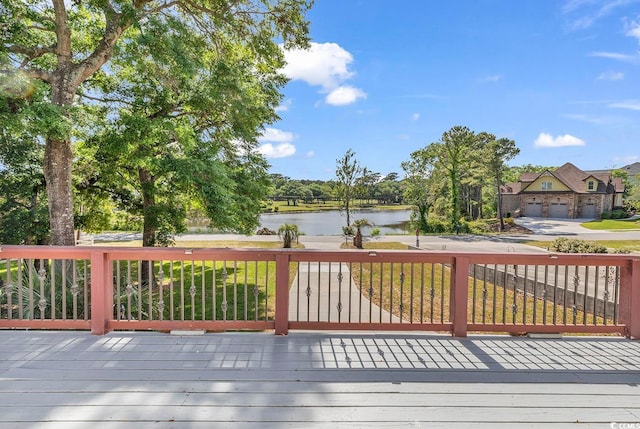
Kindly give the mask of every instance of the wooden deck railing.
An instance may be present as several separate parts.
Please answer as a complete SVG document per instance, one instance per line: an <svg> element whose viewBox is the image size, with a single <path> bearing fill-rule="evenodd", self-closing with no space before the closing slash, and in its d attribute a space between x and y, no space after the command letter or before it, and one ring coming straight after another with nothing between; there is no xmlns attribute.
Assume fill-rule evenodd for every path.
<svg viewBox="0 0 640 429"><path fill-rule="evenodd" d="M631 338L640 338L640 255L515 254L409 251L346 251L218 249L4 246L0 250L0 329L87 329L98 335L113 330L154 330L199 329L211 331L238 330L274 330L276 334L286 334L291 329L309 329L447 331L456 336L466 336L468 332L553 333L618 333Z"/></svg>

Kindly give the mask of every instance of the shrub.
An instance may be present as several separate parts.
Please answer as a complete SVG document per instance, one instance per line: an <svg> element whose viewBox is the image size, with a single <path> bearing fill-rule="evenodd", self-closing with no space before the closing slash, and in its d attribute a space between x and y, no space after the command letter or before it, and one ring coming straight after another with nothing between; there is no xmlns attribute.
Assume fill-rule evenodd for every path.
<svg viewBox="0 0 640 429"><path fill-rule="evenodd" d="M561 253L607 253L607 248L597 243L589 241L576 239L558 238L551 243L549 250Z"/></svg>
<svg viewBox="0 0 640 429"><path fill-rule="evenodd" d="M372 237L379 236L381 233L380 229L378 228L373 228L370 234Z"/></svg>

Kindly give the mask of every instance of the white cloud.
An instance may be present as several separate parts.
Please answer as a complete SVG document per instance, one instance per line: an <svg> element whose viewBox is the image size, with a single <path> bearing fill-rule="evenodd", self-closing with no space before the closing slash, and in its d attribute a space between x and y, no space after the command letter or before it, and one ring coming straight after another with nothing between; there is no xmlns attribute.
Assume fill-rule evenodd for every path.
<svg viewBox="0 0 640 429"><path fill-rule="evenodd" d="M594 57L598 57L611 59L624 62L633 63L637 63L640 59L637 55L632 55L610 52L593 52L588 55Z"/></svg>
<svg viewBox="0 0 640 429"><path fill-rule="evenodd" d="M622 7L638 1L636 0L568 0L562 8L563 14L573 14L573 20L569 25L570 30L586 29L590 27L597 21L611 14L617 8Z"/></svg>
<svg viewBox="0 0 640 429"><path fill-rule="evenodd" d="M606 71L600 74L597 79L600 80L605 80L614 81L623 80L625 76L623 72Z"/></svg>
<svg viewBox="0 0 640 429"><path fill-rule="evenodd" d="M481 79L482 82L497 82L503 79L503 75L499 74L494 74L496 75L488 75Z"/></svg>
<svg viewBox="0 0 640 429"><path fill-rule="evenodd" d="M291 143L296 137L292 132L284 131L274 128L266 128L259 139L262 142L274 142L279 144L275 145L268 143L264 143L258 147L257 151L262 154L267 158L279 158L290 157L296 153L296 147Z"/></svg>
<svg viewBox="0 0 640 429"><path fill-rule="evenodd" d="M607 107L615 108L619 108L631 110L640 110L640 100L626 100L618 102L612 103Z"/></svg>
<svg viewBox="0 0 640 429"><path fill-rule="evenodd" d="M266 128L259 139L260 141L273 142L290 142L295 139L295 135L292 133L287 131L283 131L275 128Z"/></svg>
<svg viewBox="0 0 640 429"><path fill-rule="evenodd" d="M351 104L355 102L360 98L366 98L367 94L360 89L345 85L334 89L327 95L325 100L327 104L340 106L345 105Z"/></svg>
<svg viewBox="0 0 640 429"><path fill-rule="evenodd" d="M289 157L295 154L296 148L293 144L289 143L282 143L275 146L270 143L266 143L257 148L258 152L262 154L267 158L282 158Z"/></svg>
<svg viewBox="0 0 640 429"><path fill-rule="evenodd" d="M607 125L624 122L623 118L612 116L594 116L579 114L566 114L565 117L573 120L585 122L598 125Z"/></svg>
<svg viewBox="0 0 640 429"><path fill-rule="evenodd" d="M640 21L635 21L630 23L627 27L628 28L626 34L627 36L636 38L640 43Z"/></svg>
<svg viewBox="0 0 640 429"><path fill-rule="evenodd" d="M275 111L278 112L284 111L288 111L291 105L292 105L292 100L290 99L286 99L288 100L285 100L279 105L275 108Z"/></svg>
<svg viewBox="0 0 640 429"><path fill-rule="evenodd" d="M366 98L366 94L363 90L343 84L356 74L348 68L353 62L353 55L336 43L319 43L311 42L309 49L304 50L300 49L285 50L284 55L287 63L282 72L292 80L301 80L312 86L321 86L321 93L329 94L325 97L326 104L339 105L351 104L361 98Z"/></svg>
<svg viewBox="0 0 640 429"><path fill-rule="evenodd" d="M420 117L420 114L418 113L413 113L412 115L412 119L413 121L417 121Z"/></svg>
<svg viewBox="0 0 640 429"><path fill-rule="evenodd" d="M613 161L614 165L618 165L623 166L630 164L632 164L640 161L640 156L639 156L633 155L635 156L615 157L614 156Z"/></svg>
<svg viewBox="0 0 640 429"><path fill-rule="evenodd" d="M311 158L315 156L315 152L312 150L311 150L307 152L306 155L307 158Z"/></svg>
<svg viewBox="0 0 640 429"><path fill-rule="evenodd" d="M567 134L555 137L555 139L552 135L545 133L540 133L540 134L534 143L534 147L548 147L553 148L571 146L583 146L587 144L584 141L576 137Z"/></svg>

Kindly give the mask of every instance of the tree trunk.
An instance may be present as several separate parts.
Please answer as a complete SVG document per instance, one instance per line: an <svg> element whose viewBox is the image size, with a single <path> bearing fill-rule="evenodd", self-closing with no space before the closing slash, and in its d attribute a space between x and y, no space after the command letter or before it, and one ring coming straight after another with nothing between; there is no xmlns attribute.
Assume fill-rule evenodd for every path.
<svg viewBox="0 0 640 429"><path fill-rule="evenodd" d="M355 247L359 249L363 249L363 239L362 235L361 230L360 228L357 228L357 231L354 237L353 242Z"/></svg>
<svg viewBox="0 0 640 429"><path fill-rule="evenodd" d="M70 139L59 140L47 137L44 159L44 174L47 185L51 238L51 244L59 246L75 246L74 231L74 221L73 198L71 175L72 163L73 158Z"/></svg>
<svg viewBox="0 0 640 429"><path fill-rule="evenodd" d="M504 231L505 229L504 219L502 209L502 199L500 183L500 179L499 174L496 179L498 193L497 196L497 211L500 223L500 231Z"/></svg>
<svg viewBox="0 0 640 429"><path fill-rule="evenodd" d="M154 247L156 243L157 222L157 218L155 214L155 179L147 169L139 168L139 178L141 185L143 201L143 232L142 243L143 247ZM155 284L155 274L153 271L153 261L145 261L143 260L140 267L141 271L141 277L142 285L149 285L149 287Z"/></svg>
<svg viewBox="0 0 640 429"><path fill-rule="evenodd" d="M155 186L155 179L148 170L141 168L139 170L139 178L141 185L143 201L143 247L154 247L156 243L157 222L157 218L155 214L155 194L154 190Z"/></svg>

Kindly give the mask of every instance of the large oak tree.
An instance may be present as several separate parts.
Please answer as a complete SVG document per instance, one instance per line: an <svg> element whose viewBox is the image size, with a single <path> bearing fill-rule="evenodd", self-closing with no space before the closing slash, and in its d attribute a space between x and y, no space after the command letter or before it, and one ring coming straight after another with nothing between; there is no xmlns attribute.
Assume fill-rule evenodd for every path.
<svg viewBox="0 0 640 429"><path fill-rule="evenodd" d="M72 137L74 129L73 115L78 106L78 95L81 90L90 91L92 80L114 54L116 48L127 45L130 29L139 28L151 19L178 20L184 24L170 30L182 32L181 37L185 39L192 37L204 38L213 51L222 40L230 40L240 44L258 55L271 55L275 43L280 40L287 47L304 45L307 41L308 24L303 17L311 2L306 0L95 0L71 3L64 0L4 0L0 5L0 30L2 37L0 48L0 77L6 82L19 82L25 79L34 79L45 83L49 90L48 98L51 108L46 121L50 124L45 135L41 136L45 144L43 169L47 187L52 245L74 245L74 215L72 177L73 157ZM171 46L153 47L170 50ZM6 88L13 89L10 83Z"/></svg>

